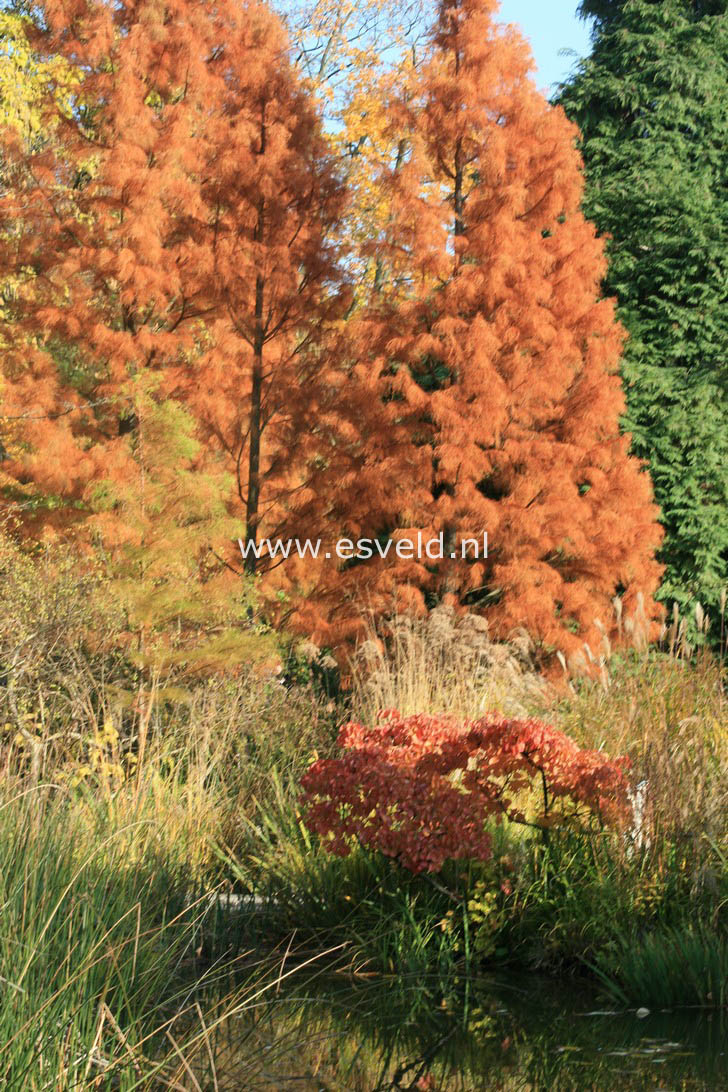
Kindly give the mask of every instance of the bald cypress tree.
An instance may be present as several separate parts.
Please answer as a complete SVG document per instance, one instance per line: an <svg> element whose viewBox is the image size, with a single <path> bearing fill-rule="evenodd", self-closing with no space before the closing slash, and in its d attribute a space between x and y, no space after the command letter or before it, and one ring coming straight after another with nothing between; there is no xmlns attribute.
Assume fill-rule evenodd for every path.
<svg viewBox="0 0 728 1092"><path fill-rule="evenodd" d="M264 3L133 0L48 0L38 8L30 42L40 63L56 59L38 109L54 141L31 147L14 128L0 125L0 150L7 181L0 195L0 280L14 287L0 311L0 510L40 511L43 521L82 523L93 513L98 484L113 479L121 507L142 466L137 449L143 415L137 396L152 397L162 418L167 398L172 419L182 404L191 416L198 446L194 467L216 486L242 537L253 543L290 525L301 535L304 515L318 524L324 462L321 451L337 424L333 393L341 370L321 349L322 327L338 314L340 276L329 237L344 195L315 107L288 58L288 41L281 22ZM235 537L210 535L211 553L236 558ZM78 74L71 93L62 96L69 69ZM175 538L190 562L189 539ZM114 507L103 524L110 535ZM181 504L167 508L183 519Z"/></svg>
<svg viewBox="0 0 728 1092"><path fill-rule="evenodd" d="M661 595L688 610L696 600L715 610L728 579L728 97L728 17L724 0L679 0L608 2L582 4L583 14L596 16L593 51L559 95L566 112L579 125L586 172L585 212L608 238L609 271L604 285L617 300L619 317L629 333L622 366L629 408L624 422L633 436L633 450L649 462L667 536L660 555L667 567Z"/></svg>
<svg viewBox="0 0 728 1092"><path fill-rule="evenodd" d="M374 501L363 495L358 526L368 526L386 498L390 516L369 531L386 536L442 536L444 556L438 559L399 557L393 548L385 561L356 566L343 575L360 586L368 572L410 605L409 589L417 585L425 602L446 601L483 612L502 635L521 625L529 629L545 653L577 654L584 642L600 643L595 621L610 622L612 595L625 594L628 610L641 591L650 616L659 573L653 554L660 537L649 479L618 429L624 402L618 370L622 338L611 301L598 298L606 269L602 244L581 210L582 178L575 131L560 109L549 106L530 78L531 59L525 42L510 28L498 27L494 0L442 0L433 34L431 56L395 122L407 133L407 152L384 183L393 214L379 252L386 285L362 320L358 355L370 383L377 375L380 398L389 416L388 445L379 456L382 472ZM487 559L463 544L486 531L489 537ZM372 444L367 474L372 474L378 451Z"/></svg>

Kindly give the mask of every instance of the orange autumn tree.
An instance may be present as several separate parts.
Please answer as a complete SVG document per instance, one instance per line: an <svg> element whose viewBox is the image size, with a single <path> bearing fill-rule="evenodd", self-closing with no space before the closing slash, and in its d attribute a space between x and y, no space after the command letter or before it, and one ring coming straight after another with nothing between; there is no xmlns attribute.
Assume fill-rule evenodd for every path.
<svg viewBox="0 0 728 1092"><path fill-rule="evenodd" d="M42 107L55 142L32 150L6 131L2 149L10 183L0 200L6 222L14 225L0 256L0 274L14 277L16 289L3 318L2 406L7 508L39 510L42 522L76 523L102 534L102 546L116 553L130 540L124 512L154 469L142 455L147 421L174 417L180 403L193 419L196 447L185 468L207 482L209 521L188 510L189 475L171 474L163 451L156 488L181 488L163 509L194 525L195 534L170 532L169 539L195 551L201 573L210 579L204 544L237 589L228 561L237 534L252 539L294 511L316 513L324 492L315 476L331 465L316 450L336 429L335 378L319 343L320 330L339 310L339 278L328 234L343 195L320 132L320 123L287 58L287 42L279 21L263 4L141 0L112 4L90 0L47 0L32 42L37 57L63 57L83 77L68 106L50 88ZM216 539L221 499L238 526ZM134 534L145 519L133 514Z"/></svg>
<svg viewBox="0 0 728 1092"><path fill-rule="evenodd" d="M206 345L201 356L180 361L171 373L173 393L192 410L208 450L219 452L234 478L234 507L244 516L245 567L250 574L268 567L270 558L255 556L260 537L315 534L330 465L321 453L331 446L337 419L335 400L343 379L340 363L326 351L326 336L347 302L332 231L342 211L345 195L314 104L291 65L288 40L278 19L262 5L251 6L239 18L221 53L210 61L210 70L219 76L220 97L199 141L200 195L209 216L206 260L218 310L206 325Z"/></svg>
<svg viewBox="0 0 728 1092"><path fill-rule="evenodd" d="M2 413L6 426L5 509L22 514L29 532L39 533L50 524L75 527L105 560L111 594L139 651L147 656L216 668L252 658L245 590L215 558L210 546L235 534L228 507L232 480L218 453L204 451L192 433L196 425L169 396L168 373L177 363L199 357L205 319L219 308L208 266L210 215L200 191L198 142L208 109L220 100L220 78L211 70L231 25L218 10L185 4L51 2L30 40L35 56L53 72L74 72L77 80L65 96L49 77L40 104L40 131L53 137L29 142L9 130L4 133L3 157L8 184L1 200L7 231L0 261L5 279L14 287L3 314Z"/></svg>
<svg viewBox="0 0 728 1092"><path fill-rule="evenodd" d="M61 57L82 77L68 100L60 103L51 82L40 107L42 130L53 132L53 140L27 145L6 129L2 135L7 182L0 204L5 223L12 225L0 249L0 269L15 285L3 315L3 418L12 425L6 454L24 503L62 512L68 521L81 521L89 510L90 492L113 465L117 477L133 469L127 441L139 426L134 382L146 372L160 372L181 357L196 353L203 319L213 305L209 280L201 266L193 217L204 215L194 175L195 157L191 137L210 87L206 58L224 29L213 27L199 6L194 24L171 13L152 3L105 4L75 0L49 0L43 7L31 43L37 58Z"/></svg>
<svg viewBox="0 0 728 1092"><path fill-rule="evenodd" d="M570 657L602 640L597 622L610 624L613 595L622 595L628 613L643 598L648 619L658 616L652 597L661 572L653 557L661 536L648 473L629 453L629 440L618 428L625 402L617 369L623 336L610 302L599 298L605 263L602 244L581 212L582 179L573 126L539 94L529 76L531 61L526 45L514 30L496 25L494 0L443 0L434 31L431 58L421 70L414 100L401 105L393 124L408 132L407 160L386 178L393 218L380 252L391 287L362 317L357 330L360 381L377 389L388 418L390 449L381 444L381 484L377 495L361 495L348 523L390 540L422 530L426 537L443 534L444 560L386 558L343 568L338 579L380 610L388 594L398 604L438 600L482 611L501 636L524 625L547 655L559 650ZM322 589L321 640L335 641L341 627L332 606L331 589ZM461 556L462 539L480 537L489 534L489 557ZM368 465L371 488L376 489L375 468Z"/></svg>

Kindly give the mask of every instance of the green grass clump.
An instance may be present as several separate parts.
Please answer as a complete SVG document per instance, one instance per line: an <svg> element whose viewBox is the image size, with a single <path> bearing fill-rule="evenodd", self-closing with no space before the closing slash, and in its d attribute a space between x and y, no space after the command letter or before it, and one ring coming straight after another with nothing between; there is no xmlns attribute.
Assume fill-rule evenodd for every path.
<svg viewBox="0 0 728 1092"><path fill-rule="evenodd" d="M683 924L675 927L664 927L643 935L635 934L613 941L597 955L594 969L606 990L619 1002L662 1008L691 1006L725 1008L728 1004L728 931L709 929L704 925Z"/></svg>
<svg viewBox="0 0 728 1092"><path fill-rule="evenodd" d="M155 1035L174 1013L182 968L192 958L197 913L183 910L184 881L179 862L151 850L138 859L130 859L129 848L137 832L123 829L98 830L98 840L91 840L87 823L58 790L39 788L3 801L0 811L0 1083L5 1089L90 1088L92 1079L103 1078L103 1087L135 1088L154 1065L148 1060L156 1048Z"/></svg>

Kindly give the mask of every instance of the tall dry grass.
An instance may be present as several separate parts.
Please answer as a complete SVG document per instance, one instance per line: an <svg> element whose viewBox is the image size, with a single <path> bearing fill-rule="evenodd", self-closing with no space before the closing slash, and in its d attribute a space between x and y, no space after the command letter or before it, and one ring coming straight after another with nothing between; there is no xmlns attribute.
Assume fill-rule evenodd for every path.
<svg viewBox="0 0 728 1092"><path fill-rule="evenodd" d="M710 843L724 843L728 833L728 701L724 655L714 653L705 641L697 647L688 644L686 621L675 611L664 629L659 646L650 648L638 620L617 618L633 638L631 646L615 654L605 634L601 648L587 653L596 670L592 677L569 681L567 693L554 707L554 719L582 745L630 756L632 763L632 778L644 797L640 820L644 841L655 854L675 845L698 877L705 868L706 855L716 861ZM698 606L694 629L705 637L710 622ZM725 631L722 616L715 628Z"/></svg>
<svg viewBox="0 0 728 1092"><path fill-rule="evenodd" d="M395 708L404 714L429 713L449 713L464 718L476 718L491 710L517 716L526 716L535 708L541 708L549 695L548 685L536 671L531 657L532 645L526 632L517 633L509 642L496 642L491 639L487 622L481 617L471 613L457 614L451 607L439 606L422 619L404 615L389 621L381 634L372 630L360 649L353 671L352 709L355 715L371 722L381 710Z"/></svg>

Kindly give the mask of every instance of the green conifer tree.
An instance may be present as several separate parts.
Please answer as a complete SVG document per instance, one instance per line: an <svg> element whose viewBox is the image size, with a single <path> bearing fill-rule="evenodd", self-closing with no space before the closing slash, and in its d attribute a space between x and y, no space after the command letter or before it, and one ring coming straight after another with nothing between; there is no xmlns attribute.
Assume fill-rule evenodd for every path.
<svg viewBox="0 0 728 1092"><path fill-rule="evenodd" d="M581 148L586 170L585 213L609 239L608 291L617 297L620 317L629 333L623 367L628 404L626 427L632 434L635 453L648 459L667 534L660 558L667 566L661 597L687 610L697 601L715 611L728 578L728 95L728 17L725 0L600 0L585 0L581 14L595 17L592 52L559 94L560 101L582 132Z"/></svg>

